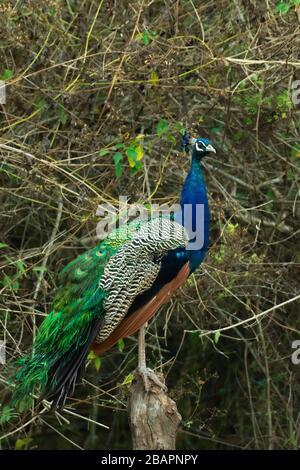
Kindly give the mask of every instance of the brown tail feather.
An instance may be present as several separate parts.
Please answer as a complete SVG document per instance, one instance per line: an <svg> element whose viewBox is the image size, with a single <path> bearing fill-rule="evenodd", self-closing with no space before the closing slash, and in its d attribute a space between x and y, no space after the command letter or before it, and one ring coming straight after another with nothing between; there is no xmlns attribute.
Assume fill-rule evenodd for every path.
<svg viewBox="0 0 300 470"><path fill-rule="evenodd" d="M99 355L110 349L113 345L117 343L119 339L130 336L140 329L146 322L150 320L161 306L169 301L170 298L178 288L183 284L190 274L189 263L186 263L181 269L175 278L164 286L148 303L138 309L129 316L124 319L107 339L101 343L93 343L92 350Z"/></svg>

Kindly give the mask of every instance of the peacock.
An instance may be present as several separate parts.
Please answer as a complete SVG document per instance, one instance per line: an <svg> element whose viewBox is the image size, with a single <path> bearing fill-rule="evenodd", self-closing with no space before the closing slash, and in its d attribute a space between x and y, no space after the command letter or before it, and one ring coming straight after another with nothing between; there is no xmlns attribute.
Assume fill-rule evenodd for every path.
<svg viewBox="0 0 300 470"><path fill-rule="evenodd" d="M210 215L206 188L201 161L209 152L217 152L208 138L190 138L184 133L183 144L186 151L191 153L191 165L183 186L180 199L180 210L171 217L160 216L140 221L132 221L118 228L108 235L100 244L80 255L63 268L59 276L59 287L53 301L53 307L39 328L31 353L20 360L18 369L14 377L15 387L12 398L12 405L23 411L32 404L33 395L52 401L52 410L64 408L66 397L73 394L75 385L83 374L87 357L91 349L96 355L101 355L120 340L135 333L146 323L198 267L204 258L208 248L209 238ZM204 222L201 226L203 243L195 249L192 242L195 237L197 206L203 207ZM190 208L191 223L186 223L186 207Z"/></svg>

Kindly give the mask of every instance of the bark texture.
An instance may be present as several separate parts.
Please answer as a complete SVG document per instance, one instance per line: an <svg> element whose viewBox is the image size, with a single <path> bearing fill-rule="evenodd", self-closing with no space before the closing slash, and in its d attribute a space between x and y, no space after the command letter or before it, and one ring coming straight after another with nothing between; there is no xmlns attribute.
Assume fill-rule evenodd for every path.
<svg viewBox="0 0 300 470"><path fill-rule="evenodd" d="M135 381L131 384L128 407L130 424L134 450L174 450L176 447L176 437L178 426L181 420L181 416L178 412L176 404L167 394L167 389L160 386L157 382L164 383L164 378L162 374L156 374L152 371L147 377L147 387L145 381L137 369L135 372ZM153 380L154 374L157 380Z"/></svg>

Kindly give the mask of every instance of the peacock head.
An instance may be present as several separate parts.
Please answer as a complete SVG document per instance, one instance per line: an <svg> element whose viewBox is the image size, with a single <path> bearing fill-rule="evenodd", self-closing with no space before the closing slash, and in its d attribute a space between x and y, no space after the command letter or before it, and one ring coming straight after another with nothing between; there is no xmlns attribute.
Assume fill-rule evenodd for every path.
<svg viewBox="0 0 300 470"><path fill-rule="evenodd" d="M211 152L216 153L216 149L213 146L210 140L205 138L190 138L186 132L182 135L182 148L187 152L189 152L190 148L191 147L193 155L199 159L201 159L209 153Z"/></svg>
<svg viewBox="0 0 300 470"><path fill-rule="evenodd" d="M201 138L193 138L191 139L192 143L192 150L195 156L200 159L207 155L207 154L211 152L216 153L216 150L209 139Z"/></svg>

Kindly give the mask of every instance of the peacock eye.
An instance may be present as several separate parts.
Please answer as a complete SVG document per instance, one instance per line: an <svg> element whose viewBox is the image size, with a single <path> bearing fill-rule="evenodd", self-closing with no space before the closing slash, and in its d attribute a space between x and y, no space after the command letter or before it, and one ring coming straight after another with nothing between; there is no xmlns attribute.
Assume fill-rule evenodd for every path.
<svg viewBox="0 0 300 470"><path fill-rule="evenodd" d="M196 142L195 147L196 145L196 150L199 151L203 152L202 151L204 150L202 142Z"/></svg>

